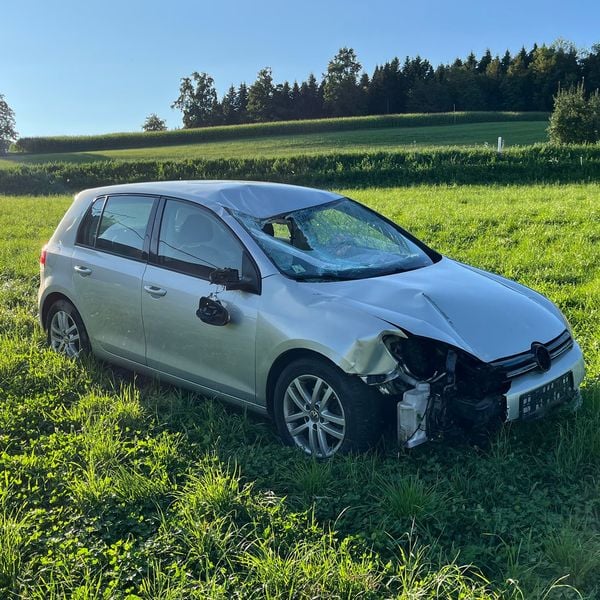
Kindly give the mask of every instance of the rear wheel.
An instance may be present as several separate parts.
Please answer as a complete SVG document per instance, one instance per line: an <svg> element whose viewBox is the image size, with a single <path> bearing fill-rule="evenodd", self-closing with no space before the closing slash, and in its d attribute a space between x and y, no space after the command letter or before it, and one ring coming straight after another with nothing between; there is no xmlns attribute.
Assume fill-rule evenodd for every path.
<svg viewBox="0 0 600 600"><path fill-rule="evenodd" d="M81 318L74 306L68 300L58 300L52 304L49 310L47 318L47 338L49 346L55 351L72 358L77 358L80 354L89 352L90 348L89 339Z"/></svg>
<svg viewBox="0 0 600 600"><path fill-rule="evenodd" d="M317 458L328 458L338 453L365 450L377 442L381 434L381 399L378 393L355 377L351 377L332 365L315 359L302 359L292 363L282 371L275 388L274 405L275 420L280 434L285 444L297 446L307 454Z"/></svg>

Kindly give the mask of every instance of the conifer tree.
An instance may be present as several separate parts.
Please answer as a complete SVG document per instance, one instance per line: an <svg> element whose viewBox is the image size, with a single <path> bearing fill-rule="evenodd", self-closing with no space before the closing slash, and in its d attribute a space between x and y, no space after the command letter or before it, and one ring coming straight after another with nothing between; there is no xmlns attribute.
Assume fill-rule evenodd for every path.
<svg viewBox="0 0 600 600"><path fill-rule="evenodd" d="M250 87L248 91L248 98L247 109L250 120L257 122L261 122L268 121L273 119L273 100L274 88L271 67L265 67L258 72L256 81Z"/></svg>
<svg viewBox="0 0 600 600"><path fill-rule="evenodd" d="M248 100L248 90L246 85L243 81L238 88L235 103L235 108L239 124L248 122L247 108Z"/></svg>
<svg viewBox="0 0 600 600"><path fill-rule="evenodd" d="M237 93L234 85L231 85L222 100L221 105L221 110L223 118L223 123L228 125L238 123L238 118L236 103L237 99Z"/></svg>

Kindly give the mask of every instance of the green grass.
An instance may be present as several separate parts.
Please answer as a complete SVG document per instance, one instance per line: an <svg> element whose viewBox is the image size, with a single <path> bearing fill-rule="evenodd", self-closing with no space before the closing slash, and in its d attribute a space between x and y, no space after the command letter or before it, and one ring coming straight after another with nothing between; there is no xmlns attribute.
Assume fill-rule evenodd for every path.
<svg viewBox="0 0 600 600"><path fill-rule="evenodd" d="M345 190L348 194L392 217L445 254L514 278L549 295L565 311L587 358L583 409L578 413L505 428L485 454L469 446L431 444L400 455L394 448L324 463L310 461L295 450L281 447L269 423L179 389L161 386L91 360L77 364L48 352L36 323L35 295L38 252L71 200L67 197L0 197L0 552L0 597L46 598L438 598L442 599L535 598L598 598L600 594L600 494L600 254L595 250L600 239L600 185L474 187L470 186Z"/></svg>
<svg viewBox="0 0 600 600"><path fill-rule="evenodd" d="M46 154L16 154L7 159L0 160L0 168L9 168L15 164L47 163L52 162L89 162L105 160L173 160L203 158L210 159L221 158L284 157L300 155L311 155L344 151L364 152L396 149L400 146L478 145L487 144L496 148L498 135L505 138L507 146L531 144L547 140L546 128L548 123L541 121L523 121L519 122L500 122L414 127L395 127L289 135L276 135L227 141L116 150Z"/></svg>
<svg viewBox="0 0 600 600"><path fill-rule="evenodd" d="M455 185L498 184L582 183L597 181L600 170L600 145L559 146L546 144L508 147L500 156L493 148L482 146L463 146L420 148L399 146L395 151L326 153L275 158L158 160L102 161L83 163L55 163L20 165L10 169L0 169L0 194L49 194L66 193L92 187L123 183L196 179L216 179L270 181L303 185L347 187L396 187L400 185L431 184Z"/></svg>
<svg viewBox="0 0 600 600"><path fill-rule="evenodd" d="M87 136L65 136L20 138L14 146L18 152L38 153L88 151L140 148L208 142L283 135L291 135L392 127L405 128L441 125L452 125L472 123L535 121L548 121L549 114L543 112L461 111L448 113L430 113L375 115L370 116L270 122L208 127L192 129L180 129L158 132L141 132L115 133Z"/></svg>

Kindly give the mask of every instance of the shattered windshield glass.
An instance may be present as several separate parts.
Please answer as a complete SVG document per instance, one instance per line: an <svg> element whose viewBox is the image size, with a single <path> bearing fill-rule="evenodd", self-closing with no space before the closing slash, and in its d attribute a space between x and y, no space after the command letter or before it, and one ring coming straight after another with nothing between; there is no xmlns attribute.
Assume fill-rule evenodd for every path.
<svg viewBox="0 0 600 600"><path fill-rule="evenodd" d="M350 199L341 199L333 202L263 219L237 212L232 213L246 228L264 251L283 273L297 280L332 280L365 278L412 270L427 266L434 262L423 249L404 235L399 229L376 214Z"/></svg>

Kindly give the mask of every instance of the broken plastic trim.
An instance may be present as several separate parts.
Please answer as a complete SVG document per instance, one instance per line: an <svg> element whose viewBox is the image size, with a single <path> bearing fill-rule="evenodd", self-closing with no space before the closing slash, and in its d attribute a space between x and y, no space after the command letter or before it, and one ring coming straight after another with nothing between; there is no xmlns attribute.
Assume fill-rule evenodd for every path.
<svg viewBox="0 0 600 600"><path fill-rule="evenodd" d="M384 344L390 354L398 363L396 368L389 372L383 374L379 374L362 376L361 378L367 385L374 386L382 386L395 380L399 379L411 387L415 387L420 383L434 383L445 377L446 371L436 371L429 377L420 377L413 373L406 363L402 355L395 351L393 344L404 341L408 339L416 340L419 338L407 338L397 335L387 335L383 337ZM440 342L439 351L443 353L446 350ZM428 340L429 343L437 345L439 344L433 340Z"/></svg>
<svg viewBox="0 0 600 600"><path fill-rule="evenodd" d="M398 432L398 443L405 448L450 435L473 436L485 431L498 422L504 421L506 417L505 410L506 372L482 362L465 352L451 345L439 341L407 334L405 338L391 332L382 338L389 353L398 363L393 370L380 374L360 377L366 384L377 387L382 395L400 398L397 411L397 426L400 433L400 412L405 418L401 436ZM428 386L429 392L426 405L422 407L422 423L412 437L406 434L406 425L412 422L410 417L411 411L417 410L415 391L424 385Z"/></svg>
<svg viewBox="0 0 600 600"><path fill-rule="evenodd" d="M403 371L399 364L398 367L389 373L363 376L361 378L367 385L374 386L383 385L399 378L411 385L416 385L418 382L405 373Z"/></svg>
<svg viewBox="0 0 600 600"><path fill-rule="evenodd" d="M448 368L445 360L449 347L441 342L427 338L408 335L404 337L388 335L382 339L389 352L398 363L400 374L404 375L403 380L411 385L419 383L434 383L443 377Z"/></svg>

